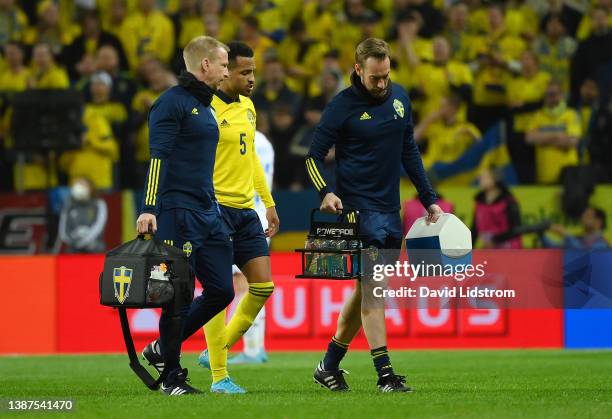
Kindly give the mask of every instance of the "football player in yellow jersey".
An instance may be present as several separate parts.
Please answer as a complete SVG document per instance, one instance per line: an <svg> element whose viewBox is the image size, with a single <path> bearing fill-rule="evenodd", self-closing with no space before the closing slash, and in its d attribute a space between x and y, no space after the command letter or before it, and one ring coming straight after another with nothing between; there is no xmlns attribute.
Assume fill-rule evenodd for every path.
<svg viewBox="0 0 612 419"><path fill-rule="evenodd" d="M213 382L210 391L220 393L245 393L243 389L232 381L227 372L227 352L249 328L273 291L269 252L266 238L272 236L278 231L279 221L274 202L266 182L265 173L255 152L256 112L250 97L254 87L254 52L249 46L241 42L230 42L229 47L229 78L225 80L213 98L212 105L215 110L220 132L214 171L215 194L220 205L221 211L232 232L234 255L234 262L246 277L249 284L249 290L239 303L229 323L225 325L226 311L224 310L206 324L204 328L208 348L200 355L199 364L212 370ZM268 227L265 232L254 208L256 191L265 205Z"/></svg>

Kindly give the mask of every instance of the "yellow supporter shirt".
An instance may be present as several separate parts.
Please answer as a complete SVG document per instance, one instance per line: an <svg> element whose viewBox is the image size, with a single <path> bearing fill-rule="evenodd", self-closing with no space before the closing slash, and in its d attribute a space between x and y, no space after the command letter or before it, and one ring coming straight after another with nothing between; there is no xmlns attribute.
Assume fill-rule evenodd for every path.
<svg viewBox="0 0 612 419"><path fill-rule="evenodd" d="M302 12L305 2L301 1L289 0L273 0L272 2L276 4L281 11L281 15L283 16L284 20L287 24ZM338 3L338 0L331 0L332 4Z"/></svg>
<svg viewBox="0 0 612 419"><path fill-rule="evenodd" d="M99 114L96 110L86 105L84 113L83 120L86 130L84 144L81 150L65 152L60 159L60 166L68 175L71 182L80 177L86 177L90 179L97 189L110 189L113 185L113 162L118 160L119 149L112 132L110 125L103 116Z"/></svg>
<svg viewBox="0 0 612 419"><path fill-rule="evenodd" d="M149 137L149 130L147 121L145 120L143 124L137 130L135 142L135 159L139 162L150 162ZM147 89L138 92L134 97L132 103L132 110L141 113L148 112L150 106L158 97L161 93L156 93L151 90ZM149 105L144 105L147 101Z"/></svg>
<svg viewBox="0 0 612 419"><path fill-rule="evenodd" d="M227 43L236 38L238 31L242 18L249 15L252 9L252 5L248 4L239 14L228 8L225 11L222 15L220 21L220 31L217 38L221 41Z"/></svg>
<svg viewBox="0 0 612 419"><path fill-rule="evenodd" d="M579 160L577 147L565 148L543 145L538 145L536 148L536 177L538 183L552 183L557 182L561 171L564 167L578 164ZM542 109L535 114L528 125L528 131L536 130L540 132L556 132L580 138L582 134L581 124L577 113L572 109L562 109L559 111L551 111L547 109Z"/></svg>
<svg viewBox="0 0 612 419"><path fill-rule="evenodd" d="M40 71L33 67L31 74L33 78L33 88L42 89L63 89L69 87L69 79L67 73L63 68L53 65L48 71Z"/></svg>
<svg viewBox="0 0 612 419"><path fill-rule="evenodd" d="M6 68L0 72L0 92L14 92L26 90L28 81L31 76L30 70L24 67L17 73L13 73L10 69Z"/></svg>
<svg viewBox="0 0 612 419"><path fill-rule="evenodd" d="M124 123L127 119L127 111L125 107L122 103L108 101L108 102L97 104L92 103L87 106L96 111L100 115L105 118L107 122L111 125L115 123Z"/></svg>
<svg viewBox="0 0 612 419"><path fill-rule="evenodd" d="M429 169L435 162L453 162L462 155L475 141L481 137L479 130L473 125L467 122L458 122L451 125L447 125L442 122L438 122L431 125L427 130L428 144L427 152L423 158L424 166ZM442 186L465 185L470 184L474 177L473 173L469 172L455 176L441 183Z"/></svg>
<svg viewBox="0 0 612 419"><path fill-rule="evenodd" d="M468 25L470 32L475 33L485 33L489 31L488 10L484 7L477 7L469 12Z"/></svg>
<svg viewBox="0 0 612 419"><path fill-rule="evenodd" d="M508 32L515 36L519 36L523 33L534 35L538 33L538 24L539 22L538 17L534 10L528 5L523 4L518 7L510 7L506 13L505 22Z"/></svg>
<svg viewBox="0 0 612 419"><path fill-rule="evenodd" d="M267 185L264 171L255 150L256 115L254 105L250 99L240 95L238 101L234 101L219 90L214 97L212 103L219 126L219 143L217 147L213 181L215 189L215 194L220 204L239 209L254 209L255 190L259 195L267 209L275 204Z"/></svg>
<svg viewBox="0 0 612 419"><path fill-rule="evenodd" d="M181 30L177 41L177 45L181 50L195 37L203 35L205 31L203 20L201 16L192 16L181 19Z"/></svg>
<svg viewBox="0 0 612 419"><path fill-rule="evenodd" d="M173 23L166 15L159 11L155 11L146 16L138 11L125 19L122 31L125 31L128 35L120 36L131 68L134 69L138 66L141 55L150 54L154 56L164 63L168 63L172 57L174 50L175 39Z"/></svg>
<svg viewBox="0 0 612 419"><path fill-rule="evenodd" d="M468 122L459 122L449 125L442 122L435 122L427 130L428 146L426 154L423 157L423 162L425 167L429 167L436 162L453 162L458 158L473 144L475 140L481 137L480 131L472 124Z"/></svg>
<svg viewBox="0 0 612 419"><path fill-rule="evenodd" d="M348 71L354 66L354 57L355 53L354 49L361 40L362 35L360 27L345 21L343 22L337 22L332 34L332 38L331 43L332 47L338 50L340 65L343 70Z"/></svg>
<svg viewBox="0 0 612 419"><path fill-rule="evenodd" d="M481 106L504 106L507 102L507 86L510 80L510 75L506 70L498 67L490 66L485 66L479 70L475 77L473 93L473 100L476 105Z"/></svg>
<svg viewBox="0 0 612 419"><path fill-rule="evenodd" d="M485 35L473 37L469 46L470 50L469 55L475 59L480 54L488 54L495 53L499 54L504 61L509 62L518 60L523 52L527 49L528 45L522 38L512 35L505 29L501 29L496 32L492 32Z"/></svg>
<svg viewBox="0 0 612 419"><path fill-rule="evenodd" d="M450 85L460 86L465 84L469 85L473 85L473 77L469 68L466 64L456 61L449 61L445 66L441 66L427 63L419 65L416 69L415 74L417 85L422 88L426 96L421 111L421 115L427 115L439 108L441 100L450 94ZM466 108L462 107L460 120L465 119Z"/></svg>
<svg viewBox="0 0 612 419"><path fill-rule="evenodd" d="M284 20L283 10L278 5L271 1L270 4L262 10L254 10L254 14L257 16L260 26L260 30L265 33L270 34L277 32L275 31L283 30L288 24L290 20Z"/></svg>
<svg viewBox="0 0 612 419"><path fill-rule="evenodd" d="M522 76L515 78L508 83L509 99L511 102L516 101L527 103L541 101L544 97L546 89L551 77L547 72L538 72L533 78L529 79ZM530 120L533 116L534 112L515 113L513 127L514 131L522 133L526 131L528 125Z"/></svg>
<svg viewBox="0 0 612 419"><path fill-rule="evenodd" d="M302 47L294 38L286 37L279 46L279 57L285 68L297 67L307 75L303 78L290 76L287 77L287 84L290 89L301 94L305 91L306 84L309 80L318 83L318 76L322 72L323 58L329 47L324 42L312 42L305 53L300 57Z"/></svg>
<svg viewBox="0 0 612 419"><path fill-rule="evenodd" d="M249 45L253 50L254 54L254 58L256 69L261 71L264 67L264 59L266 51L270 49L275 47L277 45L271 39L264 35L259 36L259 41L257 45Z"/></svg>
<svg viewBox="0 0 612 419"><path fill-rule="evenodd" d="M302 16L305 24L308 37L328 42L331 41L336 22L333 11L329 6L322 10L321 11L319 2L309 2L304 5Z"/></svg>
<svg viewBox="0 0 612 419"><path fill-rule="evenodd" d="M414 69L411 66L407 55L404 49L397 40L392 40L389 45L393 59L397 64L394 81L395 82L407 88L415 87L417 82ZM421 62L429 62L433 61L433 51L432 40L418 37L414 41L413 46L414 52Z"/></svg>
<svg viewBox="0 0 612 419"><path fill-rule="evenodd" d="M449 41L452 51L452 58L457 61L468 62L473 60L476 58L477 50L477 44L479 37L466 32L457 32L447 31L445 34L445 38Z"/></svg>
<svg viewBox="0 0 612 419"><path fill-rule="evenodd" d="M114 0L96 0L96 7L98 10L100 15L100 19L102 23L102 27L107 31L116 34L115 30L118 29L111 23L111 7ZM132 14L136 11L139 0L123 0L126 10L126 17Z"/></svg>

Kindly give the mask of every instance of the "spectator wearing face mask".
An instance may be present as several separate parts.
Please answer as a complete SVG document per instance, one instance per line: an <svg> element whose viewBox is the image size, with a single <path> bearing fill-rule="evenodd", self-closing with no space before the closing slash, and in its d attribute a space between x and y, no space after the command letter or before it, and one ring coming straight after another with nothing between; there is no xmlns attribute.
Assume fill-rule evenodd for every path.
<svg viewBox="0 0 612 419"><path fill-rule="evenodd" d="M93 185L87 178L79 178L74 181L70 191L70 196L63 206L60 217L59 232L60 240L66 247L66 253L97 253L105 251L104 232L107 221L107 207L105 201L96 197Z"/></svg>

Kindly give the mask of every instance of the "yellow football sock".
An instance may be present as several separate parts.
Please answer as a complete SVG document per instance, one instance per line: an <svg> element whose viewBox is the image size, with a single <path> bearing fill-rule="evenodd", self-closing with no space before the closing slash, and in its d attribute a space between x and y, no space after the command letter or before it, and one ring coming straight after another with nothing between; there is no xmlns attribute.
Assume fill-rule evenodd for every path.
<svg viewBox="0 0 612 419"><path fill-rule="evenodd" d="M227 352L228 348L226 344L227 340L225 318L226 320L226 310L224 309L209 321L204 327L206 341L209 354L209 359L213 381L214 383L228 377L227 364Z"/></svg>
<svg viewBox="0 0 612 419"><path fill-rule="evenodd" d="M249 328L252 324L257 315L267 300L274 290L274 282L265 282L263 283L253 283L249 284L249 290L241 300L237 306L236 310L226 328L227 347L231 348Z"/></svg>

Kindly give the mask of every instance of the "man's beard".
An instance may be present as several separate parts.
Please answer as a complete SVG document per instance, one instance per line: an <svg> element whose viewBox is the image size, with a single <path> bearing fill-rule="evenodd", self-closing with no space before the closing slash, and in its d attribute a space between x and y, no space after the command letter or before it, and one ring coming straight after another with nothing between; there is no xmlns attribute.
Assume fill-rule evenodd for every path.
<svg viewBox="0 0 612 419"><path fill-rule="evenodd" d="M379 98L384 97L387 92L389 88L390 82L391 81L387 81L384 89L373 88L371 89L367 89L369 94L374 97ZM362 85L366 86L365 85L363 78L362 80L361 78Z"/></svg>
<svg viewBox="0 0 612 419"><path fill-rule="evenodd" d="M385 95L388 90L388 83L387 86L383 89L376 89L378 88L369 91L369 92L372 96L380 98L381 97L385 96Z"/></svg>

